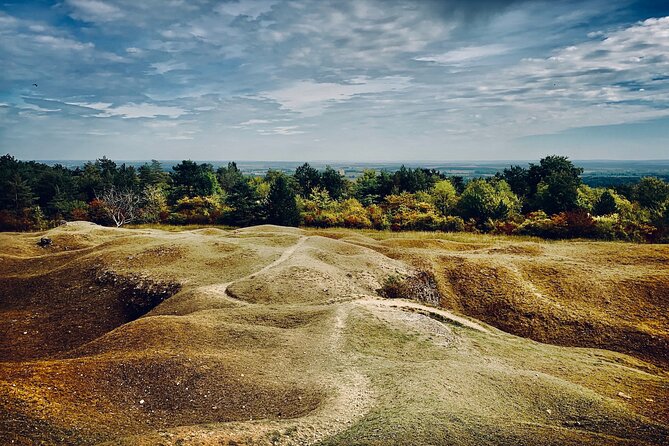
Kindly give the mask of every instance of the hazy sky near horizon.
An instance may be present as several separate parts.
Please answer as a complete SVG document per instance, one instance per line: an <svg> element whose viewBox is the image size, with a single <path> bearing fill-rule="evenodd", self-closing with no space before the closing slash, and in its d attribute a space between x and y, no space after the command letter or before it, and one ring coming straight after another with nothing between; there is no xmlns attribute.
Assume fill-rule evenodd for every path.
<svg viewBox="0 0 669 446"><path fill-rule="evenodd" d="M352 160L356 161L433 160L536 159L553 152L577 159L669 159L669 2L646 0L523 1L519 0L358 0L354 1L282 0L201 1L191 0L64 0L60 1L3 1L0 7L0 151L24 159L92 159L103 155L118 159Z"/></svg>

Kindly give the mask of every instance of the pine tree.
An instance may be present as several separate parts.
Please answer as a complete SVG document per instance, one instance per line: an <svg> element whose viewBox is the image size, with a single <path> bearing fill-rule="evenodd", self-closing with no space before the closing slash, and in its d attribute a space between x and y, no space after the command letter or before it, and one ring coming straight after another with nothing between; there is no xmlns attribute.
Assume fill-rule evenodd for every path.
<svg viewBox="0 0 669 446"><path fill-rule="evenodd" d="M7 185L4 198L16 212L18 212L25 208L31 207L36 198L33 193L31 188L27 181L22 178L20 174L16 173L6 184Z"/></svg>
<svg viewBox="0 0 669 446"><path fill-rule="evenodd" d="M297 208L294 191L290 188L287 180L284 175L278 175L275 179L271 186L268 198L268 215L267 219L269 223L286 226L297 226L299 222L299 212Z"/></svg>
<svg viewBox="0 0 669 446"><path fill-rule="evenodd" d="M225 219L227 223L236 226L249 226L264 222L264 211L259 197L255 189L249 183L244 177L230 186L227 192L226 203L232 208L227 214Z"/></svg>

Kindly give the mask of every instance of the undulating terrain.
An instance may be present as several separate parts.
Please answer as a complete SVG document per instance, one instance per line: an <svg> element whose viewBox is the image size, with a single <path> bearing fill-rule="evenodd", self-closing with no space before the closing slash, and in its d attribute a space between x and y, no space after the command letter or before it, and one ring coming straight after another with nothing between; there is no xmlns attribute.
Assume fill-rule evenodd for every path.
<svg viewBox="0 0 669 446"><path fill-rule="evenodd" d="M456 445L665 445L669 435L669 246L576 241L550 242L460 234L358 232L350 230L321 231L265 226L228 231L211 229L171 232L154 229L113 229L76 221L44 233L0 234L0 444L225 445L268 444L384 445L405 444ZM384 298L379 290L393 281L406 285L404 299ZM36 244L45 235L54 243L45 249Z"/></svg>

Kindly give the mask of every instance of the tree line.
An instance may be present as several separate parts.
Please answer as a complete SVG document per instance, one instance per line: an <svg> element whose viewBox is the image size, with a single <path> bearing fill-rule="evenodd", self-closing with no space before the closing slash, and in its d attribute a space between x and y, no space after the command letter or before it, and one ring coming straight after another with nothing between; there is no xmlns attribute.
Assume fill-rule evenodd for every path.
<svg viewBox="0 0 669 446"><path fill-rule="evenodd" d="M17 160L10 155L0 156L0 231L44 229L65 220L88 220L99 224L120 226L128 223L217 224L244 226L266 223L291 226L340 227L400 230L463 231L529 235L551 238L582 237L615 240L666 242L669 238L669 184L659 178L645 177L632 186L591 188L581 182L582 170L564 156L548 156L526 167L511 166L491 177L465 181L462 177L445 175L433 169L402 167L395 172L367 170L351 181L330 166L320 171L305 163L291 175L271 170L263 176L245 176L233 161L215 170L211 164L184 160L167 172L159 162L154 160L137 168L102 158L73 169L58 165L51 166L38 162Z"/></svg>

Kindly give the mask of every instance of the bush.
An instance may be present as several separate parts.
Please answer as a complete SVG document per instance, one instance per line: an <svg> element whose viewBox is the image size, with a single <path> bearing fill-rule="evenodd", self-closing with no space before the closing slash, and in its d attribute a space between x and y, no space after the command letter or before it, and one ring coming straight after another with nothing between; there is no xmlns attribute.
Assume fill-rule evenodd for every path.
<svg viewBox="0 0 669 446"><path fill-rule="evenodd" d="M19 231L42 230L46 229L49 225L40 207L36 205L24 208L18 211L0 210L0 230L5 231Z"/></svg>
<svg viewBox="0 0 669 446"><path fill-rule="evenodd" d="M196 196L191 198L185 197L177 201L174 212L169 216L169 222L175 224L210 224L217 223L225 210L217 196Z"/></svg>
<svg viewBox="0 0 669 446"><path fill-rule="evenodd" d="M147 186L143 192L143 205L141 211L141 220L146 223L155 223L165 220L169 214L166 195L160 187L156 186Z"/></svg>
<svg viewBox="0 0 669 446"><path fill-rule="evenodd" d="M357 199L346 199L341 205L342 220L345 227L352 228L366 229L372 227L372 223L370 219L367 211Z"/></svg>
<svg viewBox="0 0 669 446"><path fill-rule="evenodd" d="M457 216L446 216L442 218L440 230L447 232L458 232L465 231L465 222L461 217Z"/></svg>
<svg viewBox="0 0 669 446"><path fill-rule="evenodd" d="M390 224L389 220L382 207L378 205L371 205L367 207L367 211L373 228L380 230L386 230L390 228Z"/></svg>
<svg viewBox="0 0 669 446"><path fill-rule="evenodd" d="M636 242L652 242L657 240L660 232L655 226L641 222L627 219L618 214L612 214L607 216L595 217L595 236L600 239L607 240L618 240Z"/></svg>
<svg viewBox="0 0 669 446"><path fill-rule="evenodd" d="M451 225L457 225L457 221L439 215L438 211L432 203L419 200L417 194L404 193L397 195L390 195L385 198L385 209L390 225L390 229L394 231L407 230L420 230L429 231L440 230Z"/></svg>
<svg viewBox="0 0 669 446"><path fill-rule="evenodd" d="M535 236L545 238L557 239L567 237L568 231L566 217L557 215L552 218L548 217L546 213L542 211L537 211L528 214L527 219L519 225L515 231L515 234Z"/></svg>
<svg viewBox="0 0 669 446"><path fill-rule="evenodd" d="M97 224L108 226L114 224L106 210L105 203L101 200L96 198L89 203L89 207L88 214L90 221L91 221Z"/></svg>
<svg viewBox="0 0 669 446"><path fill-rule="evenodd" d="M0 210L0 230L5 231L23 231L29 229L29 221L24 218L24 216L15 212L7 210Z"/></svg>

